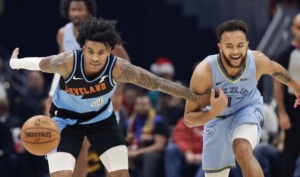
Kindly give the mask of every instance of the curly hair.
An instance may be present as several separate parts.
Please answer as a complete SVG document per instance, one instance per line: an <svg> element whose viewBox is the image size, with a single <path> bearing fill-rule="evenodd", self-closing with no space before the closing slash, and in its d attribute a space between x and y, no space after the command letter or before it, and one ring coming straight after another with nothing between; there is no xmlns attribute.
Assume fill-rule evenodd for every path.
<svg viewBox="0 0 300 177"><path fill-rule="evenodd" d="M69 19L69 7L71 2L74 1L83 1L87 7L88 11L89 11L90 15L95 16L96 16L97 10L97 5L95 1L96 0L61 0L60 6L60 10L61 16L67 19Z"/></svg>
<svg viewBox="0 0 300 177"><path fill-rule="evenodd" d="M107 44L114 49L115 45L122 44L123 42L118 32L116 31L115 26L118 22L114 20L105 20L101 18L91 17L82 22L79 27L79 33L76 39L81 48L87 39L88 40L97 42L101 42Z"/></svg>
<svg viewBox="0 0 300 177"><path fill-rule="evenodd" d="M219 42L221 39L221 37L224 32L227 32L240 31L244 32L247 37L247 33L248 29L246 23L240 20L233 19L235 20L230 20L223 23L218 26L217 31L217 35Z"/></svg>

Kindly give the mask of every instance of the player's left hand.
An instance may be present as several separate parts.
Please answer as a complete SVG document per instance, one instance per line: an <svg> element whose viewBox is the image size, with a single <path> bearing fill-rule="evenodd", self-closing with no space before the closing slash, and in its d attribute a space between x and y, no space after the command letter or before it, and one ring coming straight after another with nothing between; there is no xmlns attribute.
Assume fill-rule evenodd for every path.
<svg viewBox="0 0 300 177"><path fill-rule="evenodd" d="M19 52L19 48L15 48L12 54L11 59L17 59L18 57Z"/></svg>

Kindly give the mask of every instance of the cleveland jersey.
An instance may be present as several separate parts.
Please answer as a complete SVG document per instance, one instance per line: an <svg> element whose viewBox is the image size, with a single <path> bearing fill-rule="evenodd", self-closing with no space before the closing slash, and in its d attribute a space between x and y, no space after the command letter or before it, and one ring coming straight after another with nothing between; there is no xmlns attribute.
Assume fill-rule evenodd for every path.
<svg viewBox="0 0 300 177"><path fill-rule="evenodd" d="M64 28L64 33L63 37L62 46L64 50L64 51L71 50L79 50L80 48L79 44L77 43L76 38L73 31L73 27L74 27L73 23L69 22L71 23L67 23Z"/></svg>
<svg viewBox="0 0 300 177"><path fill-rule="evenodd" d="M74 60L73 69L69 78L65 80L62 77L58 86L53 96L53 103L51 107L51 116L61 118L70 121L71 124L78 123L87 124L96 122L107 118L114 114L112 104L110 98L114 90L115 86L112 75L112 71L117 58L111 54L107 59L107 60L101 71L99 73L94 79L88 79L84 72L84 68L83 64L84 60L84 53L80 50L73 50Z"/></svg>
<svg viewBox="0 0 300 177"><path fill-rule="evenodd" d="M246 60L245 64L239 74L234 78L228 75L225 69L221 63L220 54L216 55L211 55L206 58L210 65L211 66L213 82L213 89L218 90L218 87L222 88L225 94L228 98L228 105L226 109L220 114L220 118L228 116L233 114L237 112L245 107L258 102L261 101L261 95L257 88L256 71L256 67L254 57L251 50L248 50L246 56Z"/></svg>

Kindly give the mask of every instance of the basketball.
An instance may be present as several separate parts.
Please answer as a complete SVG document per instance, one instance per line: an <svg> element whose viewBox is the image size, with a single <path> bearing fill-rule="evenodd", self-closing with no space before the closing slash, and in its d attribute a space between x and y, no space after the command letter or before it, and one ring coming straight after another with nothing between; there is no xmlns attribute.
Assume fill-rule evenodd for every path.
<svg viewBox="0 0 300 177"><path fill-rule="evenodd" d="M48 154L58 146L60 139L60 132L59 128L55 122L49 117L42 115L37 115L28 119L23 125L21 131L21 141L25 149L29 152L34 155L40 156Z"/></svg>

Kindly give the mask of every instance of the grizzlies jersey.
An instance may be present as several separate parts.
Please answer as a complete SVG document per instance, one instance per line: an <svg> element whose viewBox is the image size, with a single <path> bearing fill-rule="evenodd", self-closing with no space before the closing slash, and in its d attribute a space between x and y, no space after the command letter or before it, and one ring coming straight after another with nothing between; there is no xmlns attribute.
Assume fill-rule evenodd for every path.
<svg viewBox="0 0 300 177"><path fill-rule="evenodd" d="M114 90L115 86L112 75L112 71L117 58L111 54L107 59L107 60L101 71L99 73L94 79L90 80L85 76L83 63L84 61L84 55L81 50L73 51L74 56L74 60L73 69L69 78L65 80L61 78L58 87L55 92L53 96L53 103L50 112L52 117L56 117L65 119L70 121L70 124L78 123L87 124L96 122L107 118L114 114L112 104L110 98Z"/></svg>
<svg viewBox="0 0 300 177"><path fill-rule="evenodd" d="M73 28L73 23L69 22L71 23L67 23L64 28L64 32L62 46L64 50L64 51L71 50L79 50L80 48L79 44L77 43L76 38L74 35Z"/></svg>
<svg viewBox="0 0 300 177"><path fill-rule="evenodd" d="M228 116L233 114L237 112L245 107L255 103L261 100L261 95L257 88L256 71L256 67L254 57L251 50L248 50L246 56L246 61L244 66L240 72L237 76L233 78L227 74L226 70L221 63L220 55L211 55L206 58L211 66L212 71L213 85L213 89L218 90L218 87L222 88L225 94L228 98L228 105L226 109L220 114L220 118Z"/></svg>

